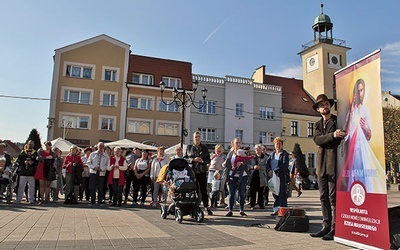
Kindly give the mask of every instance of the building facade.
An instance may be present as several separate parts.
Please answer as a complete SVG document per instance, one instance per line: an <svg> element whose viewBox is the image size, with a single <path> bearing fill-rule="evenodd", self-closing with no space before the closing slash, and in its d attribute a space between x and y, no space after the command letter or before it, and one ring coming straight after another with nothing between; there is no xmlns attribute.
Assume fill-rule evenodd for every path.
<svg viewBox="0 0 400 250"><path fill-rule="evenodd" d="M273 139L280 134L281 128L281 104L282 92L280 86L276 86L253 82L252 79L232 76L217 77L202 75L193 75L193 79L198 81L199 85L208 89L206 104L199 109L192 109L191 120L191 133L197 130L201 132L204 143L211 147L216 144L222 144L225 149L229 149L231 140L237 137L241 139L242 145L251 148L258 143L262 143L268 146L272 152L273 146Z"/></svg>
<svg viewBox="0 0 400 250"><path fill-rule="evenodd" d="M282 90L281 107L281 126L279 135L284 139L284 148L288 151L293 151L295 143L298 143L305 157L307 166L312 169L315 167L315 155L316 157L317 147L313 141L314 125L320 118L319 114L312 109L312 105L315 103L314 100L304 89L302 80L301 80L270 75L265 74L265 66L261 66L254 71L253 78L256 81L261 81L265 84L280 86Z"/></svg>
<svg viewBox="0 0 400 250"><path fill-rule="evenodd" d="M50 107L48 122L48 140L61 137L81 146L93 145L100 140L111 141L119 139L125 132L125 124L122 118L126 112L126 106L124 101L127 91L125 85L128 67L130 49L129 45L106 35L101 35L55 50Z"/></svg>
<svg viewBox="0 0 400 250"><path fill-rule="evenodd" d="M179 142L181 122L180 109L177 105L166 105L161 99L159 84L163 80L166 84L166 89L164 93L164 99L168 104L172 99L172 91L173 87L190 90L192 85L192 63L134 55L130 54L130 45L119 41L106 35L101 35L55 50L53 75L50 108L48 120L48 140L61 137L77 145L82 146L94 145L99 141L109 142L125 138L135 141L153 143L159 145L169 145ZM190 115L185 122L188 127Z"/></svg>

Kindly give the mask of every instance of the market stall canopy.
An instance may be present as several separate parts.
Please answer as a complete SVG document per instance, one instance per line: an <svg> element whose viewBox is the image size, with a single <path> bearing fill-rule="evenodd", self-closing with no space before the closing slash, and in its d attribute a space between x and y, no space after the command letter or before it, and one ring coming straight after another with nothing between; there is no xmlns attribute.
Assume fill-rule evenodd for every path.
<svg viewBox="0 0 400 250"><path fill-rule="evenodd" d="M62 152L63 157L64 156L68 154L71 146L76 146L76 145L66 140L59 137L58 138L51 141L53 149L55 147L59 148ZM79 146L78 149L81 149Z"/></svg>
<svg viewBox="0 0 400 250"><path fill-rule="evenodd" d="M136 147L142 150L152 150L156 151L157 149L157 147L152 146L137 142L129 140L130 139L124 139L116 141L113 142L105 143L105 146L113 147L130 148L136 148Z"/></svg>

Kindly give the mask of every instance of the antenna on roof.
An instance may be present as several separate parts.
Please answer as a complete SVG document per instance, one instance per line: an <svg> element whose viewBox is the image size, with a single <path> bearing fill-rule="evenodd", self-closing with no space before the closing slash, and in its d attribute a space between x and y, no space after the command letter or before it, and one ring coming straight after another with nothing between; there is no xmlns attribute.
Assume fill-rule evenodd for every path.
<svg viewBox="0 0 400 250"><path fill-rule="evenodd" d="M323 14L323 6L324 6L322 2L322 0L321 1L321 14Z"/></svg>

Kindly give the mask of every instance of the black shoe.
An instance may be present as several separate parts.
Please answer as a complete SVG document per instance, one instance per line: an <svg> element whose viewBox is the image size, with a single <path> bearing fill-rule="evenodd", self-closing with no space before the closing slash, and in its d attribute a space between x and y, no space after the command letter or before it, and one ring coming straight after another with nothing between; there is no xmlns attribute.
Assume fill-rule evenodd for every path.
<svg viewBox="0 0 400 250"><path fill-rule="evenodd" d="M230 211L224 216L228 217L232 217L233 216L233 212L231 211Z"/></svg>
<svg viewBox="0 0 400 250"><path fill-rule="evenodd" d="M265 206L260 206L260 209L265 209Z"/></svg>
<svg viewBox="0 0 400 250"><path fill-rule="evenodd" d="M322 237L323 240L327 240L328 242L328 240L332 240L334 239L335 231L336 230L333 230L329 231L329 233Z"/></svg>
<svg viewBox="0 0 400 250"><path fill-rule="evenodd" d="M322 237L328 234L329 232L330 234L331 229L330 231L330 227L324 226L319 232L313 233L310 234L311 237Z"/></svg>
<svg viewBox="0 0 400 250"><path fill-rule="evenodd" d="M123 205L120 203L119 202L117 206L120 207Z"/></svg>
<svg viewBox="0 0 400 250"><path fill-rule="evenodd" d="M297 197L300 197L302 193L302 191L299 191Z"/></svg>
<svg viewBox="0 0 400 250"><path fill-rule="evenodd" d="M213 215L213 212L208 208L206 208L208 215Z"/></svg>
<svg viewBox="0 0 400 250"><path fill-rule="evenodd" d="M277 216L278 214L278 212L275 212L270 215L272 216Z"/></svg>
<svg viewBox="0 0 400 250"><path fill-rule="evenodd" d="M245 212L241 211L240 214L242 217L247 217L247 214Z"/></svg>
<svg viewBox="0 0 400 250"><path fill-rule="evenodd" d="M115 203L113 203L109 206L116 206L118 204Z"/></svg>

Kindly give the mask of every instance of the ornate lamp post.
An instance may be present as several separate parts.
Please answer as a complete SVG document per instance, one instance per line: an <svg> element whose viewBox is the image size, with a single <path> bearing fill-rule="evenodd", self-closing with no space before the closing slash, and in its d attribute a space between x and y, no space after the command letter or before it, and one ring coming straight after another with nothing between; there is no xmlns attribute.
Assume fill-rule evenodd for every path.
<svg viewBox="0 0 400 250"><path fill-rule="evenodd" d="M173 100L169 102L164 101L163 97L163 93L165 89L165 84L162 80L160 83L161 98L162 102L166 105L170 105L175 104L179 107L182 107L181 120L181 131L180 146L183 147L183 145L184 137L188 135L188 131L185 127L185 114L186 108L193 106L197 109L201 109L205 104L205 100L207 95L207 91L208 91L204 86L202 90L202 94L203 104L200 106L196 106L195 101L195 94L197 90L198 86L198 82L197 80L192 83L193 96L189 93L187 93L185 89L179 91L175 86L172 91L173 95Z"/></svg>

